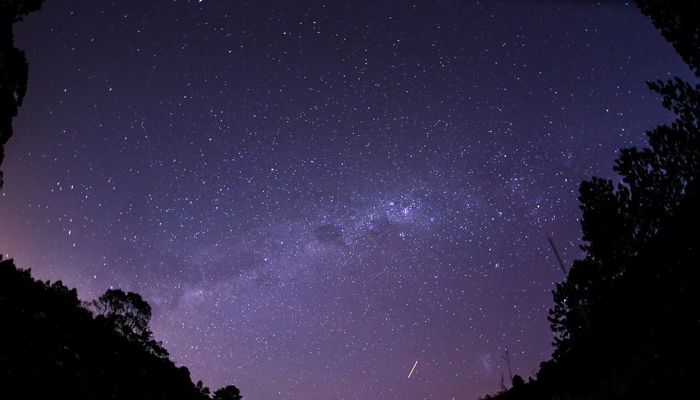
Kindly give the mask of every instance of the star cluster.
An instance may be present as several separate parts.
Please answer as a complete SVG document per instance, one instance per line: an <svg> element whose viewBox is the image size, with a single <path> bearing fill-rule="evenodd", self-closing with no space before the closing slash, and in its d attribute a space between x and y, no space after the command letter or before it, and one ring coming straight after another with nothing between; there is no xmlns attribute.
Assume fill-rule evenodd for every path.
<svg viewBox="0 0 700 400"><path fill-rule="evenodd" d="M89 300L114 287L140 292L154 308L153 330L177 362L212 389L235 383L247 399L471 399L496 391L508 370L502 356L508 348L513 372L529 378L550 354L552 337L546 317L554 284L563 278L546 239L552 236L567 263L579 256L577 184L593 175L609 177L618 148L644 144L644 131L671 119L643 82L687 73L679 57L632 4L619 1L446 1L424 2L362 1L344 2L106 1L49 1L15 28L17 45L26 50L30 65L29 89L3 164L6 180L0 201L0 250L41 279L62 280Z"/></svg>

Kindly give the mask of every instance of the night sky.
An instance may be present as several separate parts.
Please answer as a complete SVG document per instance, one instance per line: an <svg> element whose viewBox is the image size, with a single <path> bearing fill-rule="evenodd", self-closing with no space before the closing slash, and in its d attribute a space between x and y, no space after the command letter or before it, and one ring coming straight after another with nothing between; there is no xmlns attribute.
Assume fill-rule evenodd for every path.
<svg viewBox="0 0 700 400"><path fill-rule="evenodd" d="M509 376L502 356L508 348L513 372L528 379L550 355L552 336L546 317L552 304L551 289L564 278L546 238L552 236L566 264L581 256L577 192L580 182L593 176L613 177L612 164L620 147L645 144L645 131L672 118L645 84L645 80L690 75L686 66L633 3L582 1L160 1L46 0L43 8L15 27L16 45L25 50L30 64L29 88L6 150L5 183L0 196L0 251L41 280L61 280L89 301L113 286L140 293L155 308L151 328L178 363L213 390L234 383L247 400L424 399L473 399L499 390L501 372Z"/></svg>

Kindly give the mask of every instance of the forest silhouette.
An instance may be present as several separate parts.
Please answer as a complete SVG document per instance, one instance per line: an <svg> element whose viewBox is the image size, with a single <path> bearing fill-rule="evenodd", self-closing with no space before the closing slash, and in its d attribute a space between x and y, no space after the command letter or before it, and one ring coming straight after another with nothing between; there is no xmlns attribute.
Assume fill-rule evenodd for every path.
<svg viewBox="0 0 700 400"><path fill-rule="evenodd" d="M668 81L647 82L650 89L661 95L663 106L675 114L677 120L647 132L649 148L622 148L613 168L619 175L619 183L595 177L579 186L584 258L574 261L563 282L559 283L553 293L554 304L549 317L555 337L552 359L542 363L536 377L526 382L516 374L511 380L512 387L486 399L617 399L685 397L695 392L693 379L700 371L697 361L700 354L700 288L694 273L698 258L697 229L700 223L698 176L700 169L700 86L676 78ZM661 1L657 0L636 0L638 7L654 24L674 47L696 76L700 77L700 3L692 0Z"/></svg>
<svg viewBox="0 0 700 400"><path fill-rule="evenodd" d="M619 174L619 183L595 177L580 185L584 258L576 260L553 292L553 305L549 318L555 337L552 359L542 363L535 377L526 381L517 375L510 378L511 387L486 399L621 399L687 396L694 392L700 353L700 287L693 271L698 259L699 194L700 150L700 85L677 79L649 82L650 89L661 95L663 105L677 116L675 121L647 132L649 147L622 149L613 169ZM31 277L30 271L18 269L12 260L0 260L0 316L3 322L4 343L0 347L0 382L3 398L142 399L241 399L240 390L231 385L211 393L201 382L193 383L188 369L172 362L165 347L154 339L150 329L151 307L140 295L112 288L91 303L80 302L76 291L58 282L41 282ZM0 165L3 158L3 147L12 134L11 124L26 91L28 68L24 53L13 45L12 25L41 6L42 1L3 1L0 12ZM696 0L636 0L637 5L678 52L696 76L700 77L700 8Z"/></svg>
<svg viewBox="0 0 700 400"><path fill-rule="evenodd" d="M140 399L210 399L210 391L200 381L195 385L191 380L189 370L172 362L162 344L154 341L148 325L151 315L150 306L136 293L111 289L92 303L81 303L75 289L69 289L60 282L44 282L33 279L29 271L16 268L12 260L1 260L0 265L0 313L3 323L3 343L0 352L0 382L3 398ZM217 400L238 400L242 398L238 389L233 385L214 391L213 398Z"/></svg>

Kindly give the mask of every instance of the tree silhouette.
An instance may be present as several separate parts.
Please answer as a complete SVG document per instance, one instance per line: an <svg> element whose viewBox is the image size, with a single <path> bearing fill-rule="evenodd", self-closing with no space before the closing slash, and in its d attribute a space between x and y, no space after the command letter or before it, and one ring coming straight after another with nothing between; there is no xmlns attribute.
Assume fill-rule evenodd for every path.
<svg viewBox="0 0 700 400"><path fill-rule="evenodd" d="M27 89L28 73L28 64L24 52L14 46L13 24L20 21L28 14L41 8L43 0L5 0L0 3L0 167L4 159L4 146L13 134L12 125L12 120L18 114L18 109L22 104ZM0 189L3 185L3 174L0 170Z"/></svg>
<svg viewBox="0 0 700 400"><path fill-rule="evenodd" d="M517 388L521 387L526 384L525 383L524 379L520 376L519 375L515 375L512 379L512 386L513 388Z"/></svg>
<svg viewBox="0 0 700 400"><path fill-rule="evenodd" d="M585 259L575 261L565 282L557 285L554 295L555 306L550 312L550 322L555 333L556 355L567 351L568 345L564 343L576 332L582 333L587 329L586 314L590 309L608 290L611 283L626 272L628 260L636 255L650 239L660 231L685 198L694 191L700 171L700 85L693 85L676 78L665 82L659 81L647 83L650 89L660 94L663 99L662 105L676 115L676 119L671 125L661 125L647 132L649 147L641 150L634 148L622 149L613 169L620 174L620 182L616 185L610 180L595 177L590 181L584 181L579 189L582 215L581 223L583 234Z"/></svg>
<svg viewBox="0 0 700 400"><path fill-rule="evenodd" d="M650 17L655 27L660 30L663 37L673 45L675 49L696 75L700 77L700 27L697 22L697 15L700 15L700 2L693 0L636 0L637 6L644 15Z"/></svg>
<svg viewBox="0 0 700 400"><path fill-rule="evenodd" d="M203 393L192 381L187 367L176 365L166 357L156 355L140 343L129 340L106 323L105 316L94 317L78 299L76 290L67 288L59 281L53 283L34 280L28 270L17 269L11 260L3 260L0 256L0 314L3 324L3 342L0 348L0 385L3 399L20 399L68 398L78 400L101 399L127 400L150 399L177 399L210 400L209 394Z"/></svg>
<svg viewBox="0 0 700 400"><path fill-rule="evenodd" d="M204 386L202 381L200 380L199 380L196 385L197 390L203 395L207 397L211 396L210 395L210 390L209 388Z"/></svg>
<svg viewBox="0 0 700 400"><path fill-rule="evenodd" d="M152 310L150 306L139 294L131 292L126 293L120 289L109 289L100 297L87 305L89 309L93 311L98 321L102 321L130 341L138 343L152 353L161 357L167 357L168 353L162 346L162 344L152 339L153 335L148 325L152 316Z"/></svg>
<svg viewBox="0 0 700 400"><path fill-rule="evenodd" d="M214 392L213 400L241 400L242 397L238 388L234 385L230 385L219 389Z"/></svg>
<svg viewBox="0 0 700 400"><path fill-rule="evenodd" d="M613 168L620 175L616 181L595 177L581 184L579 191L584 258L575 262L553 292L554 307L550 311L549 319L555 335L555 349L551 360L541 364L536 380L513 382L513 388L494 397L501 399L562 398L683 398L697 391L691 377L700 373L697 360L700 355L700 282L695 277L697 268L700 184L700 85L675 80L648 82L650 89L662 96L662 105L676 115L675 121L647 132L648 148L622 148ZM678 52L696 75L700 77L700 23L696 16L700 10L700 2L693 0L637 0L637 4Z"/></svg>

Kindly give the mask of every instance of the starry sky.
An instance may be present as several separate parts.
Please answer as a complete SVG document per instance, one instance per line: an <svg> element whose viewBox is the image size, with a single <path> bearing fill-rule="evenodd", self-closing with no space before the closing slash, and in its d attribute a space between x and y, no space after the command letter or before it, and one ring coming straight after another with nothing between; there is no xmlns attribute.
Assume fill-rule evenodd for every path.
<svg viewBox="0 0 700 400"><path fill-rule="evenodd" d="M324 1L46 0L42 9L15 26L16 44L25 50L30 64L29 88L5 153L5 184L0 195L0 252L41 280L61 280L89 301L113 286L140 293L155 308L151 328L177 362L212 389L235 383L247 400L473 399L499 390L501 374L509 375L503 356L508 348L513 373L529 378L552 351L547 313L552 304L551 289L564 278L546 238L552 236L566 264L581 256L577 190L580 182L593 176L613 177L612 164L620 147L645 144L645 131L672 118L645 84L645 80L691 75L680 59L633 3L621 1L450 1Z"/></svg>

